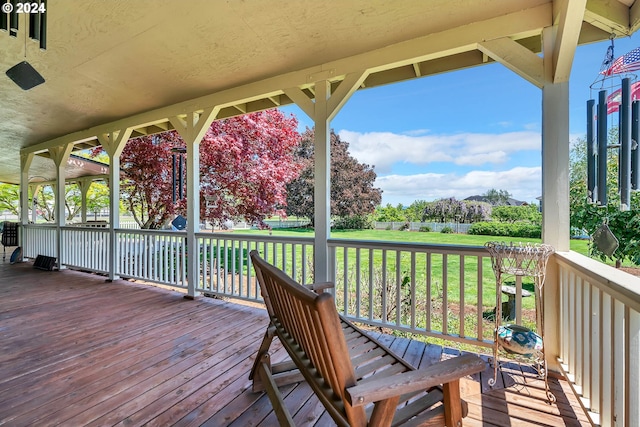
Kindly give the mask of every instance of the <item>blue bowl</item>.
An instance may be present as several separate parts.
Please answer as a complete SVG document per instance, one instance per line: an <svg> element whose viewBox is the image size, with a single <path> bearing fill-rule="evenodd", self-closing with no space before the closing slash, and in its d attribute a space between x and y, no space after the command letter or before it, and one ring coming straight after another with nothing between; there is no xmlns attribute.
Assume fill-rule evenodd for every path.
<svg viewBox="0 0 640 427"><path fill-rule="evenodd" d="M530 329L519 325L511 324L507 325L501 326L498 329L498 344L509 353L523 355L530 357L531 356L542 351L543 347L543 342L541 337Z"/></svg>

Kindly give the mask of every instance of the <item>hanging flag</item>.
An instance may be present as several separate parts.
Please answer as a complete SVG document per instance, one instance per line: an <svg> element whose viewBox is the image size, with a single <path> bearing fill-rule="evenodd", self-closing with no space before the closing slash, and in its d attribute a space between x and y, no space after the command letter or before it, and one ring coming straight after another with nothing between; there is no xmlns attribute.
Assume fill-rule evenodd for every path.
<svg viewBox="0 0 640 427"><path fill-rule="evenodd" d="M622 101L622 92L620 88L607 96L607 114L611 114L618 111ZM640 82L636 82L631 85L631 102L638 100L640 100Z"/></svg>
<svg viewBox="0 0 640 427"><path fill-rule="evenodd" d="M611 66L600 73L606 76L610 76L616 74L621 74L635 71L640 70L640 48L636 48L628 53L616 59Z"/></svg>

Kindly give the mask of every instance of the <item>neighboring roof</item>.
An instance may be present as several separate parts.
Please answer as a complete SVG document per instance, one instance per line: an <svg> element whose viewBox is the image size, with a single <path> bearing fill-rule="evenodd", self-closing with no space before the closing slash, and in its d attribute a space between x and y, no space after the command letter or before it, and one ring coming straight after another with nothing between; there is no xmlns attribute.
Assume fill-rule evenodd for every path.
<svg viewBox="0 0 640 427"><path fill-rule="evenodd" d="M68 159L65 169L65 176L67 181L72 181L75 179L83 177L87 177L99 179L108 177L109 171L109 165L95 160L71 154ZM55 182L55 175L52 175L51 171L55 172L55 169L48 167L49 172L44 175L40 175L30 174L30 183L51 183ZM47 161L44 157L37 157L33 160ZM48 162L52 164L49 159Z"/></svg>
<svg viewBox="0 0 640 427"><path fill-rule="evenodd" d="M18 182L20 149L39 151L31 167L34 176L47 173L51 162L39 157L47 143L73 133L74 150L97 145L96 133L103 132L107 123L119 123L134 128L132 136L156 133L173 127L166 116L204 107L202 97L214 95L221 108L220 118L292 103L284 90L294 86L312 100L314 81L329 80L334 88L349 73L363 69L367 73L359 89L508 59L520 61L527 50L536 54L542 50L542 29L556 25L560 34L552 53L557 70L553 81L567 81L576 45L609 39L610 34L627 35L636 30L640 17L632 0L592 0L585 2L538 0L405 0L401 2L378 0L329 0L303 1L268 0L236 1L208 0L138 0L134 1L60 0L47 2L47 49L40 50L37 43L24 39L27 15L20 15L18 38L0 30L0 118L0 181ZM45 78L46 82L26 92L19 88L3 72L25 59ZM539 85L542 74L537 66L534 73L523 76ZM531 65L531 55L515 65L521 71Z"/></svg>
<svg viewBox="0 0 640 427"><path fill-rule="evenodd" d="M511 198L508 198L507 201L506 205L509 206L524 206L528 205L528 203ZM466 198L463 200L472 201L477 201L489 203L486 196L479 195L475 195Z"/></svg>

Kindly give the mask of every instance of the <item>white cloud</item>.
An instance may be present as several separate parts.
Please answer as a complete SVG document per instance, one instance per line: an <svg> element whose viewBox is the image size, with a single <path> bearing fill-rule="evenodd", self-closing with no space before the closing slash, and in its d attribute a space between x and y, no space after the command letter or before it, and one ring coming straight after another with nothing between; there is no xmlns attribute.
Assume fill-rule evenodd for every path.
<svg viewBox="0 0 640 427"><path fill-rule="evenodd" d="M482 194L492 188L509 191L514 198L529 202L534 201L541 193L541 167L515 167L509 170L499 171L473 171L460 175L454 173L446 174L429 173L409 175L395 175L379 176L376 181L376 186L383 190L383 204L390 203L394 205L401 203L407 206L416 200L433 200L446 197L454 197L458 199L463 199L471 195Z"/></svg>
<svg viewBox="0 0 640 427"><path fill-rule="evenodd" d="M377 174L386 174L391 172L393 165L397 163L409 163L417 165L424 165L435 162L450 162L460 165L503 164L508 161L510 155L519 151L532 150L540 151L541 143L541 137L539 132L527 131L489 134L471 133L461 133L449 135L421 135L425 131L421 129L415 132L406 132L402 134L396 134L389 132L378 132L362 133L345 130L338 131L340 138L350 143L349 152L360 161L374 166Z"/></svg>

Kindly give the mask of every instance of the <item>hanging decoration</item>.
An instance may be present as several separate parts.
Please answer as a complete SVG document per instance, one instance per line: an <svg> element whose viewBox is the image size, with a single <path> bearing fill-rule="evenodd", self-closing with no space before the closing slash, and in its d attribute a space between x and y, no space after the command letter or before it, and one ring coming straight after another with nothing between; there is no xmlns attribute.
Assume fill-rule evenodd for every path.
<svg viewBox="0 0 640 427"><path fill-rule="evenodd" d="M9 36L17 38L19 31L19 18L24 15L25 27L28 22L28 30L24 28L24 60L8 69L5 74L23 90L29 90L45 82L45 80L42 76L27 60L27 32L30 39L38 41L40 49L45 50L47 37L47 7L46 0L40 0L29 2L18 2L14 0L0 0L0 30L8 31Z"/></svg>
<svg viewBox="0 0 640 427"><path fill-rule="evenodd" d="M607 156L609 150L618 150L619 190L621 200L620 205L621 211L630 209L631 190L640 190L640 150L638 144L640 133L640 82L636 81L637 76L632 72L640 70L640 47L619 57L614 60L614 36L612 36L598 76L591 86L592 96L594 91L598 91L598 100L593 99L587 100L587 195L589 202L602 206L607 206ZM608 119L614 119L617 113L618 143L609 144Z"/></svg>

